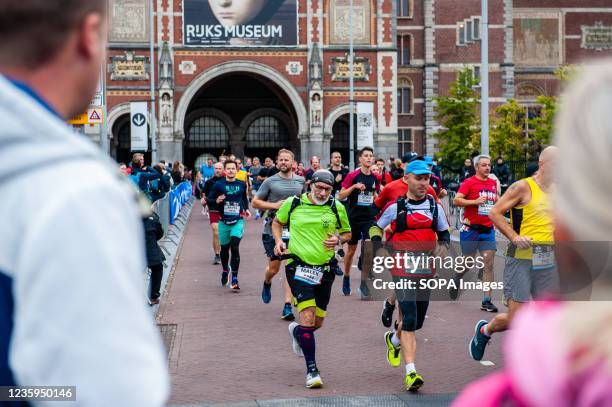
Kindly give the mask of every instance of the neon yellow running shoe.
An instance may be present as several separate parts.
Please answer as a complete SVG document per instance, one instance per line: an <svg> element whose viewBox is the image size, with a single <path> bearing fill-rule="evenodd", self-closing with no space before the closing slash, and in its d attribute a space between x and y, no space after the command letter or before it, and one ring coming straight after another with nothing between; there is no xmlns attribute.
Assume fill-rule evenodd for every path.
<svg viewBox="0 0 612 407"><path fill-rule="evenodd" d="M393 335L393 331L387 331L384 336L387 347L387 352L386 357L388 362L390 366L395 367L399 367L401 362L400 351L400 346L396 346L392 343L391 339Z"/></svg>
<svg viewBox="0 0 612 407"><path fill-rule="evenodd" d="M409 391L417 391L424 383L424 381L422 377L414 371L412 371L406 375L405 381L406 385L406 390Z"/></svg>

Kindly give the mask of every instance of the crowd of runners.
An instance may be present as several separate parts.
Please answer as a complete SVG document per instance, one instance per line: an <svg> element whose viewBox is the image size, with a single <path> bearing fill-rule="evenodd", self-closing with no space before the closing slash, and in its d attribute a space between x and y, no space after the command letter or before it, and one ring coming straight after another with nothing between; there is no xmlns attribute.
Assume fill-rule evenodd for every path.
<svg viewBox="0 0 612 407"><path fill-rule="evenodd" d="M321 168L319 157L312 157L309 170L297 165L294 153L286 149L279 150L275 162L268 158L260 168L259 159L253 159L251 168L246 168L234 157L220 157L217 163L208 162L208 177L203 182L201 202L209 219L213 238L214 264L220 264L220 284L239 291L240 246L246 220L253 214L262 221L262 246L268 260L258 276L262 283L261 300L271 304L273 278L284 268L281 318L287 321L293 351L305 359L307 388L321 387L323 383L316 361L315 334L323 325L336 277L342 277L339 294L351 296L351 277L360 278L359 295L362 300L375 299L368 282L372 280L371 257L364 255L364 242L369 241L376 256L388 256L399 253L442 257L449 253L452 233L451 222L440 200L448 194L432 170L434 163L430 158L408 153L392 169L401 169L400 173L385 170L385 160L376 159L373 148L365 147L358 152L359 166L353 171L343 165L340 152L332 152L328 169ZM501 198L497 180L491 176L491 157L479 154L471 161L474 175L467 176L451 199L454 206L463 208L459 229L455 234L462 256L481 256L483 267L478 270L478 278L485 283L494 283L494 259L497 251L496 232L502 233L509 242L503 275L504 301L508 308L508 313L500 313L490 321L478 320L468 352L474 360L481 360L491 335L506 329L517 309L531 299L558 290L559 284L553 256L552 218L549 212L548 195L552 181L551 170L556 148L548 147L540 155L538 172L511 185ZM405 366L404 383L407 391L417 391L426 382L416 369L416 332L423 327L433 290L417 285L415 289L395 289L382 301L381 324L390 330L383 334L388 364L393 367ZM393 282L409 280L417 282L436 277L435 266L429 266L417 270L389 269ZM457 300L464 273L454 272L447 300ZM480 310L497 314L491 290L484 291ZM359 276L352 273L355 255Z"/></svg>

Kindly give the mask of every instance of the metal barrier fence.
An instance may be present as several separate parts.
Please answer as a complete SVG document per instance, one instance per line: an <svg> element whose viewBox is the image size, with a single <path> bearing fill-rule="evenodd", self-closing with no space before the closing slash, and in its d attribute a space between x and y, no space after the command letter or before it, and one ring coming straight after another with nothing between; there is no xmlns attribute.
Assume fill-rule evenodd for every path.
<svg viewBox="0 0 612 407"><path fill-rule="evenodd" d="M164 235L167 233L170 222L170 204L169 193L166 193L163 198L156 200L152 205L152 210L159 216L160 222L162 226L164 231Z"/></svg>
<svg viewBox="0 0 612 407"><path fill-rule="evenodd" d="M462 225L462 212L463 208L455 206L453 203L453 201L456 195L456 191L449 190L448 195L443 198L440 202L448 218L449 224L454 230L459 230Z"/></svg>

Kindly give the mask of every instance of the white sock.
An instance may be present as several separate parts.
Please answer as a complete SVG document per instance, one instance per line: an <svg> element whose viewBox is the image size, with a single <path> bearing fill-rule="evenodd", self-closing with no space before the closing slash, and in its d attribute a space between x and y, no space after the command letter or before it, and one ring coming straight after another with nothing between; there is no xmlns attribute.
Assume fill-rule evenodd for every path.
<svg viewBox="0 0 612 407"><path fill-rule="evenodd" d="M406 374L408 374L414 371L416 372L415 364L413 363L407 363L406 366Z"/></svg>
<svg viewBox="0 0 612 407"><path fill-rule="evenodd" d="M490 337L491 337L492 333L490 332L489 331L488 326L489 328L489 324L486 324L482 329L482 333L487 336Z"/></svg>
<svg viewBox="0 0 612 407"><path fill-rule="evenodd" d="M396 347L399 347L400 345L400 338L397 336L397 332L395 331L391 339L392 344Z"/></svg>

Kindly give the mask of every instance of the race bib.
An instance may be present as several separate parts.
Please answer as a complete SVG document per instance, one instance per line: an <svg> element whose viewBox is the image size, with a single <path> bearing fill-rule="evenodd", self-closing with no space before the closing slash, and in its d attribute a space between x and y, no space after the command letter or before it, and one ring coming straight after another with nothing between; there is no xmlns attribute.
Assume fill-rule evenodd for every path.
<svg viewBox="0 0 612 407"><path fill-rule="evenodd" d="M290 232L288 228L287 227L283 227L282 234L282 240L289 240L290 236Z"/></svg>
<svg viewBox="0 0 612 407"><path fill-rule="evenodd" d="M373 203L374 199L374 195L372 193L361 192L358 196L357 205L360 206L371 206Z"/></svg>
<svg viewBox="0 0 612 407"><path fill-rule="evenodd" d="M547 269L555 266L554 245L534 245L533 248L532 262L532 266L534 270L543 269Z"/></svg>
<svg viewBox="0 0 612 407"><path fill-rule="evenodd" d="M427 257L422 255L424 253L414 252L407 252L406 254L408 257L408 263L406 264L407 268L404 270L405 276L409 277L412 276L428 276L433 275L432 269L427 267L426 262Z"/></svg>
<svg viewBox="0 0 612 407"><path fill-rule="evenodd" d="M492 207L493 207L493 203L491 201L487 201L487 202L478 206L478 215L484 216L488 216Z"/></svg>
<svg viewBox="0 0 612 407"><path fill-rule="evenodd" d="M236 202L226 202L224 206L224 215L227 216L238 216L240 213L240 204Z"/></svg>
<svg viewBox="0 0 612 407"><path fill-rule="evenodd" d="M301 281L311 285L319 285L322 279L324 271L324 266L297 266L296 269L294 278Z"/></svg>

